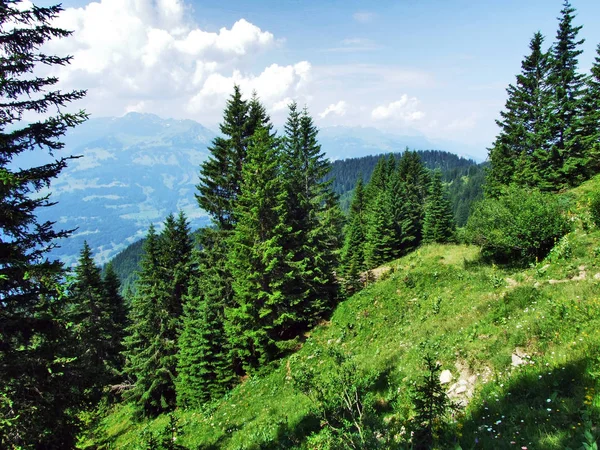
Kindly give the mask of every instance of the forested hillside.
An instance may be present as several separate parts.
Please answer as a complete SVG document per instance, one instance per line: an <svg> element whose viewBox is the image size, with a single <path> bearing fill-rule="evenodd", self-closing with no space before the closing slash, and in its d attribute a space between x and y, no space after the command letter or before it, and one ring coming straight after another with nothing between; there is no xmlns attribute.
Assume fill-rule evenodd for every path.
<svg viewBox="0 0 600 450"><path fill-rule="evenodd" d="M442 174L442 180L446 183L454 217L458 226L464 226L468 218L471 205L482 197L485 178L485 166L444 151L416 151L425 167L432 169L440 169ZM373 156L334 161L331 166L331 170L324 180L332 180L332 188L340 197L340 206L347 215L350 205L351 197L358 178L362 174L364 182L368 182L377 163L385 155L373 155ZM143 238L120 252L111 262L122 283L122 293L135 289L136 271L140 270L140 263L143 252ZM399 161L402 154L393 154L394 158Z"/></svg>
<svg viewBox="0 0 600 450"><path fill-rule="evenodd" d="M25 151L61 151L65 131L87 120L85 112L65 113L64 106L85 96L85 91L56 91L57 77L31 78L38 64L68 66L70 58L44 54L47 40L69 37L69 32L53 26L62 8L10 3L0 4L0 18L11 29L0 28L0 66L3 70L0 170L0 409L0 448L12 449L379 449L515 448L528 449L595 449L600 435L600 267L600 46L590 74L579 73L580 38L574 8L565 0L555 41L544 50L542 34L536 32L498 123L501 129L490 151L488 171L468 160L435 151L409 151L339 163L334 171L319 142L319 131L309 109L290 101L282 133L277 132L262 98L234 84L223 111L220 127L198 169L194 210L208 214L210 225L193 232L185 211L166 215L162 227L149 223L145 239L101 270L88 243L84 241L76 265L69 270L47 254L75 230L58 231L37 213L52 204L47 189L73 157L17 170L9 163ZM337 190L346 189L347 207L344 212ZM38 122L24 123L24 115L40 115Z"/></svg>
<svg viewBox="0 0 600 450"><path fill-rule="evenodd" d="M453 213L458 226L462 226L466 223L472 203L481 198L483 194L483 186L485 179L485 170L486 164L477 164L472 160L463 158L451 153L437 150L416 150L425 167L431 170L437 169L441 170L443 182L447 184ZM365 157L339 160L332 162L332 169L325 179L332 180L332 188L340 197L340 204L344 212L348 211L353 190L359 177L362 176L363 182L368 182L378 161L384 155L374 155ZM402 153L393 153L394 159L399 160Z"/></svg>

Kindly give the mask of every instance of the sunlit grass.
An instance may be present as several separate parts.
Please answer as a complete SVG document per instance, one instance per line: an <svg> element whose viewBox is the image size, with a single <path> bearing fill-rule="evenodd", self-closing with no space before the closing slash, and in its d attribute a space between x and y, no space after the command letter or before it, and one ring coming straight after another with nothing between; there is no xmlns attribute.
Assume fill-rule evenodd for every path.
<svg viewBox="0 0 600 450"><path fill-rule="evenodd" d="M393 268L385 277L340 304L327 324L317 327L297 353L276 363L241 384L223 399L199 411L176 411L184 432L179 442L192 448L221 448L230 449L275 448L306 445L305 436L322 430L310 413L310 402L292 387L290 376L302 361L319 366L320 356L330 346L354 356L361 369L383 373L386 381L377 388L382 402L392 406L382 413L390 416L390 424L410 425L411 410L410 387L420 372L424 351L434 352L444 368L459 376L457 365L477 377L475 393L467 408L457 416L440 448L460 443L463 448L537 448L544 449L581 448L586 428L595 434L600 415L600 281L594 277L600 270L596 248L600 246L600 230L581 228L581 222L569 236L570 254L524 268L499 267L481 261L477 248L465 245L429 245L389 265ZM143 423L135 422L131 406L117 406L96 431L96 436L114 441L114 448L138 448L144 428L159 431L166 423L166 417ZM600 177L569 193L571 202L578 202L600 185ZM517 367L511 365L516 350L526 355L525 363ZM575 220L586 210L578 206L573 208ZM586 279L572 280L580 274L583 265Z"/></svg>

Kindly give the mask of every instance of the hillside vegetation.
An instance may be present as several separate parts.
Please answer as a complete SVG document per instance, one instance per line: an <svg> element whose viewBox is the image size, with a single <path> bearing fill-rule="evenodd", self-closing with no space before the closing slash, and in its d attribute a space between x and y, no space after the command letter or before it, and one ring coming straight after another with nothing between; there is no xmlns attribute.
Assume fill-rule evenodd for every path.
<svg viewBox="0 0 600 450"><path fill-rule="evenodd" d="M437 448L506 448L549 449L580 448L598 437L597 423L600 418L600 266L600 230L590 223L588 204L591 194L600 190L600 176L560 196L567 204L573 230L555 246L546 259L526 268L497 266L483 261L476 246L430 244L379 269L382 278L340 304L329 319L310 331L297 351L247 378L223 398L199 410L176 410L173 416L163 415L151 421L136 422L131 404L116 405L81 442L81 447L142 448L149 436L176 422L176 443L187 448L261 449L272 448L329 448L321 445L330 430L319 414L319 405L301 392L299 381L308 373L324 382L334 380L343 393L345 381L356 386L368 380L369 388L363 391L365 411L371 406L372 420L366 429L383 448L409 448L411 431L415 429L414 390L423 375L423 356L429 352L453 378L443 386L446 392L465 407L440 422ZM356 364L355 378L336 377L346 364ZM344 355L342 366L332 366L332 350Z"/></svg>
<svg viewBox="0 0 600 450"><path fill-rule="evenodd" d="M485 174L483 164L478 165L472 161L447 152L430 150L422 151L416 151L425 167L431 170L440 169L444 182L448 188L448 195L457 225L462 226L466 223L470 211L471 205L482 197ZM334 161L331 166L331 172L324 178L332 181L332 188L340 197L340 204L343 210L347 212L357 180L362 175L366 184L369 181L377 163L383 156L378 155ZM134 292L143 252L143 244L146 239L141 239L128 246L114 257L111 262L121 281L121 292L125 294L129 291ZM393 153L394 158L399 161L402 153Z"/></svg>

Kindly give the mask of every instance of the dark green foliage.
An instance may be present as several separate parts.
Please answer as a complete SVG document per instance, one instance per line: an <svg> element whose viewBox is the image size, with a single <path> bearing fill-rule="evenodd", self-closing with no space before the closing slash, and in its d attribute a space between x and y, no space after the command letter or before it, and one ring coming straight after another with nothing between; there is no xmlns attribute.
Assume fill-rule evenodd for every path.
<svg viewBox="0 0 600 450"><path fill-rule="evenodd" d="M374 268L392 259L395 242L395 236L393 218L391 211L391 197L390 193L385 191L380 193L372 199L368 209L367 228L364 247L365 257L365 263L368 268Z"/></svg>
<svg viewBox="0 0 600 450"><path fill-rule="evenodd" d="M144 239L140 239L127 247L116 255L111 261L114 270L121 284L121 293L123 294L130 290L134 290L138 274L143 253Z"/></svg>
<svg viewBox="0 0 600 450"><path fill-rule="evenodd" d="M129 319L131 325L128 330L128 335L125 341L126 353L125 373L134 386L127 393L127 397L135 400L145 414L150 414L167 406L167 398L162 401L163 393L156 388L159 383L154 379L159 376L160 365L159 358L154 356L162 354L163 350L159 332L161 323L160 301L162 296L160 291L159 282L160 278L159 269L160 260L158 236L153 225L150 225L144 245L144 254L141 264L141 269L137 283L137 291L132 301ZM160 372L160 376L164 379L164 372ZM167 375L166 385L169 380Z"/></svg>
<svg viewBox="0 0 600 450"><path fill-rule="evenodd" d="M110 354L113 355L111 364L118 373L123 367L122 351L124 350L123 343L125 336L125 329L129 326L128 317L128 308L123 297L120 293L121 289L120 282L111 262L105 268L103 277L104 293L106 297L111 319L110 322Z"/></svg>
<svg viewBox="0 0 600 450"><path fill-rule="evenodd" d="M532 39L529 46L531 52L521 63L521 72L516 78L516 84L508 87L507 91L508 97L504 111L500 112L501 118L497 123L501 130L490 150L489 158L491 163L488 175L486 189L488 193L494 195L498 193L502 186L514 183L530 186L551 181L554 175L547 171L556 171L555 163L549 157L547 142L549 136L548 123L550 116L550 95L547 80L550 65L547 54L542 49L544 38L538 31Z"/></svg>
<svg viewBox="0 0 600 450"><path fill-rule="evenodd" d="M483 187L485 183L485 172L481 166L471 166L465 175L452 179L448 187L449 197L452 204L452 208L455 220L458 227L462 227L466 224L471 211L471 205L483 197Z"/></svg>
<svg viewBox="0 0 600 450"><path fill-rule="evenodd" d="M112 381L119 369L118 362L119 343L113 340L113 334L117 331L113 319L113 304L108 297L106 287L101 277L100 270L94 263L89 245L85 242L75 271L74 280L69 291L69 301L72 306L68 316L73 323L73 332L76 344L77 364L82 374L80 385L84 395L84 399L92 405L96 404L101 398L103 389Z"/></svg>
<svg viewBox="0 0 600 450"><path fill-rule="evenodd" d="M428 151L406 151L402 153L393 154L399 171L404 172L401 168L403 158L410 156L409 160L418 161L419 169L424 173L428 172L424 169L441 169L443 176L443 181L448 184L451 203L456 222L460 226L465 224L470 210L471 204L482 197L484 180L484 170L485 164L478 165L472 161L447 152L426 150ZM360 176L365 181L369 181L372 173L382 155L334 161L332 165L332 170L326 179L333 181L332 188L340 197L340 205L344 211L349 211L353 190ZM403 253L416 246L412 244L399 252ZM422 190L426 193L428 182L419 184L425 186ZM423 219L421 207L420 214L420 223ZM405 206L407 212L415 211ZM400 204L403 200L396 199ZM420 236L416 239L420 243ZM393 185L396 180L392 180Z"/></svg>
<svg viewBox="0 0 600 450"><path fill-rule="evenodd" d="M582 52L579 48L584 40L578 40L577 35L583 26L574 26L575 10L567 0L564 1L555 42L551 50L551 63L548 83L552 97L551 105L550 130L550 158L557 160L556 168L559 172L556 180L552 180L555 186L576 185L585 179L585 172L587 164L585 150L582 146L581 135L579 130L581 117L582 99L584 88L584 76L578 73L578 58Z"/></svg>
<svg viewBox="0 0 600 450"><path fill-rule="evenodd" d="M264 127L270 130L270 120L262 106L254 95L250 102L243 100L240 88L236 85L224 111L223 121L220 126L220 130L223 136L215 139L211 148L209 158L202 164L200 174L200 182L197 187L199 192L196 196L200 207L210 214L214 222L223 230L231 230L235 224L236 219L233 215L233 210L239 194L242 180L242 169L246 156L249 141L257 127Z"/></svg>
<svg viewBox="0 0 600 450"><path fill-rule="evenodd" d="M413 403L416 414L414 419L416 428L413 441L415 449L431 449L437 437L437 434L443 425L443 421L452 410L458 408L450 400L440 382L440 376L441 366L431 355L427 354L424 358L425 368L426 372L417 386L413 395Z"/></svg>
<svg viewBox="0 0 600 450"><path fill-rule="evenodd" d="M39 8L4 0L0 5L0 111L0 237L0 296L2 304L0 318L0 448L31 448L37 445L46 448L66 448L72 446L75 420L72 408L76 399L71 360L72 352L65 340L69 337L59 285L63 273L61 263L47 259L47 252L57 245L58 239L68 236L69 232L54 230L50 222L40 223L36 216L38 209L53 205L47 194L40 194L66 166L69 158L59 158L42 166L19 168L18 156L31 151L39 152L41 160L64 147L60 139L67 130L83 122L87 117L84 112L72 113L64 112L70 102L80 99L85 95L84 91L63 92L55 89L58 78L37 76L42 66L50 67L69 64L71 58L45 54L41 50L49 40L69 36L70 32L51 26L62 9L58 6Z"/></svg>
<svg viewBox="0 0 600 450"><path fill-rule="evenodd" d="M175 406L176 400L174 384L176 375L178 340L181 329L181 317L183 310L183 296L187 291L190 275L192 271L191 260L192 245L186 218L181 212L176 220L171 214L165 221L165 228L159 237L151 225L146 238L142 267L137 284L137 291L132 301L129 334L126 340L126 362L125 371L133 385L126 396L136 402L142 414L151 415L171 409Z"/></svg>
<svg viewBox="0 0 600 450"><path fill-rule="evenodd" d="M354 196L350 208L348 223L345 230L345 240L341 255L341 265L344 278L344 287L347 293L351 293L357 290L360 286L360 273L366 269L365 260L365 247L367 223L365 195L364 190L364 185L361 177L358 181L354 192Z"/></svg>
<svg viewBox="0 0 600 450"><path fill-rule="evenodd" d="M424 242L428 242L447 243L453 241L455 230L455 223L453 217L450 203L446 196L446 193L442 184L440 171L436 171L431 182L431 189L425 207L425 215L423 225L423 238Z"/></svg>
<svg viewBox="0 0 600 450"><path fill-rule="evenodd" d="M586 78L586 84L587 88L583 98L582 109L581 131L582 139L581 144L588 153L587 167L586 176L590 177L600 171L600 45L598 45L596 57L593 64L590 75Z"/></svg>
<svg viewBox="0 0 600 450"><path fill-rule="evenodd" d="M179 340L178 369L178 376L176 384L177 402L180 407L200 407L203 403L223 395L233 384L234 372L230 359L228 342L224 330L224 311L228 301L232 297L231 288L231 280L225 266L227 252L222 234L210 229L204 229L200 234L200 242L202 250L197 252L195 257L198 261L198 269L193 275L185 303L182 330Z"/></svg>
<svg viewBox="0 0 600 450"><path fill-rule="evenodd" d="M332 188L338 195L342 195L353 190L359 177L363 177L365 184L369 182L371 175L381 156L380 154L363 157L332 161L331 172L327 175L326 179L333 180ZM415 152L419 157L422 164L427 168L432 170L437 168L454 179L455 175L450 175L454 172L460 172L461 176L471 167L477 165L473 160L467 159L448 152L437 150L419 150ZM399 160L405 152L393 154L396 160ZM445 181L449 181L445 177Z"/></svg>
<svg viewBox="0 0 600 450"><path fill-rule="evenodd" d="M467 225L467 236L471 242L482 247L482 254L499 262L528 262L545 257L557 241L571 229L568 220L564 217L562 209L557 198L550 194L545 194L535 190L528 190L510 186L498 199L489 198L477 203Z"/></svg>
<svg viewBox="0 0 600 450"><path fill-rule="evenodd" d="M290 332L290 327L299 320L297 308L299 298L286 298L282 291L285 276L289 271L283 246L288 238L289 228L286 224L286 193L283 180L279 173L280 149L278 142L271 137L266 129L258 129L251 141L243 171L243 178L240 196L235 206L235 214L238 220L230 240L228 267L232 275L235 305L226 311L226 330L234 358L240 361L244 370L249 371L270 361L278 355L276 340Z"/></svg>
<svg viewBox="0 0 600 450"><path fill-rule="evenodd" d="M508 89L509 98L498 122L501 130L490 152L491 167L488 176L487 193L493 196L501 194L503 187L513 183L525 187L534 187L546 191L554 191L579 184L598 171L598 88L596 71L592 68L592 75L586 79L583 74L578 73L578 59L582 52L580 47L584 40L577 38L582 26L574 26L575 10L567 0L562 8L555 42L546 54L542 49L543 37L537 32L530 44L531 54L522 62L522 71L515 86L511 85Z"/></svg>
<svg viewBox="0 0 600 450"><path fill-rule="evenodd" d="M287 233L288 239L283 246L289 255L288 260L292 273L283 286L284 295L293 302L297 302L296 312L299 316L297 332L308 325L313 324L327 311L333 307L337 292L337 285L333 270L338 266L337 255L340 242L342 216L337 203L337 196L331 191L330 182L323 181L330 169L330 164L325 158L317 139L317 130L307 111L298 112L296 104L292 102L285 130L282 155L282 169L287 195L286 216L288 229Z"/></svg>
<svg viewBox="0 0 600 450"><path fill-rule="evenodd" d="M423 236L422 230L425 213L425 203L428 193L428 187L430 179L429 175L422 163L418 153L406 150L399 161L397 173L398 192L396 195L399 206L399 216L396 216L397 233L399 233L397 242L399 254L405 254L417 247L421 243Z"/></svg>

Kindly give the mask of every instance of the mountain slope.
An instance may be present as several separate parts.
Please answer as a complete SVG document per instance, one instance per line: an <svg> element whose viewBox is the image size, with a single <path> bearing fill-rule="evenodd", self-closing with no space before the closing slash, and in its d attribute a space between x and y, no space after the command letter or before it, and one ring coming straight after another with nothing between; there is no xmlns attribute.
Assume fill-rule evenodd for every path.
<svg viewBox="0 0 600 450"><path fill-rule="evenodd" d="M161 223L169 213L182 208L195 228L207 222L204 212L198 209L194 196L200 163L207 157L207 147L216 135L196 122L185 120L162 119L155 115L130 113L123 117L92 119L66 136L68 153L83 156L71 162L69 166L51 186L52 199L59 203L39 214L43 220L54 220L62 228L76 230L72 237L60 242L61 247L52 254L68 263L74 262L84 240L88 241L98 262L105 263L119 251L142 237L151 223Z"/></svg>
<svg viewBox="0 0 600 450"><path fill-rule="evenodd" d="M482 188L484 180L484 170L482 165L477 165L474 161L463 158L448 152L438 151L418 151L423 163L430 169L441 169L444 177L444 181L449 184L450 197L458 226L463 226L467 220L471 204L482 196ZM364 157L333 161L332 169L327 179L333 180L332 188L340 197L342 208L347 211L351 199L352 191L360 174L367 183L380 156L374 155ZM133 287L142 251L142 240L131 244L116 255L113 260L114 269L121 279L123 292L129 287ZM399 158L402 153L398 153L394 155Z"/></svg>
<svg viewBox="0 0 600 450"><path fill-rule="evenodd" d="M197 207L194 196L200 163L208 156L207 148L216 135L199 123L189 120L164 119L152 114L130 113L122 117L93 118L68 133L64 139L66 149L56 156L79 155L83 157L73 161L51 186L52 198L58 204L39 213L42 219L56 221L60 229L77 229L71 238L60 242L61 247L53 252L53 256L61 259L68 264L74 263L85 239L89 243L98 262L105 263L123 249L143 236L150 223L160 225L168 213L184 209L194 229L208 222L205 213ZM320 130L320 140L323 151L333 160L355 156L403 151L406 146L417 149L435 148L435 144L420 136L399 136L387 134L376 129L335 127ZM23 155L15 164L24 167L44 163L44 157L32 153Z"/></svg>
<svg viewBox="0 0 600 450"><path fill-rule="evenodd" d="M563 196L576 229L547 259L527 269L498 267L481 261L477 247L458 245L429 245L387 266L387 276L340 304L330 320L310 332L301 349L241 383L226 397L200 411L176 411L182 431L176 442L191 448L247 449L252 448L320 448L319 439L328 431L315 412L315 405L294 386L293 378L308 369L318 376L329 376L328 354L331 348L348 355L356 362L359 374L369 372L377 374L372 388L374 409L381 420L376 427L376 437L402 449L408 446L414 414L411 398L413 386L422 374L423 354L429 352L450 372L451 381L444 386L454 399L468 405L450 421L439 448L503 448L552 449L576 448L599 437L595 425L600 418L600 269L597 260L600 249L600 229L588 226L586 205L589 193L600 190L600 176ZM112 442L119 448L136 448L144 431L159 431L169 423L166 416L140 423L133 420L131 407L117 404L88 437L86 443L100 445Z"/></svg>

